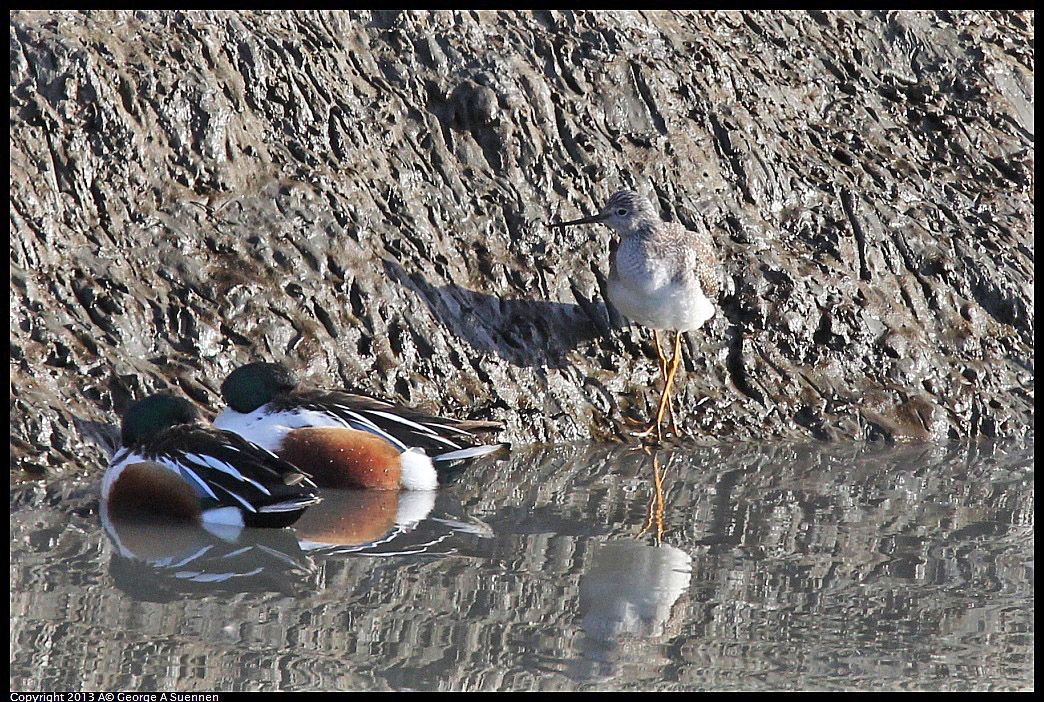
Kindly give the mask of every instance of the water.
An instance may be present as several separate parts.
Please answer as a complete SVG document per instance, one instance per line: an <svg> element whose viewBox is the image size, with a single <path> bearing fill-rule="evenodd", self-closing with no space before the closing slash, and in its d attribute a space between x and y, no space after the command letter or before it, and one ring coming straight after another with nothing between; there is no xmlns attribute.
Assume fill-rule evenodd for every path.
<svg viewBox="0 0 1044 702"><path fill-rule="evenodd" d="M624 447L551 447L517 451L507 460L473 467L436 496L334 494L294 529L218 536L195 530L148 531L101 523L95 482L62 481L15 487L11 496L11 690L639 690L1033 689L1033 442L942 448L822 445L695 447L657 453L663 503L656 498L653 457Z"/></svg>

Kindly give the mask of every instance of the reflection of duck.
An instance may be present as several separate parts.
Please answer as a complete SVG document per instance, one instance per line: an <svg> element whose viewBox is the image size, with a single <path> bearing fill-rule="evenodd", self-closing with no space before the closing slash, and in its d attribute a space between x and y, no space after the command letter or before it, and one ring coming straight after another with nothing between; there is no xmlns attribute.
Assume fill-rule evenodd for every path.
<svg viewBox="0 0 1044 702"><path fill-rule="evenodd" d="M294 532L286 529L218 529L211 525L204 528L194 523L170 522L160 524L145 521L121 519L103 501L101 512L102 525L115 550L110 566L116 586L140 599L167 600L179 593L194 593L264 591L294 592L302 586L311 572L312 564L299 546Z"/></svg>
<svg viewBox="0 0 1044 702"><path fill-rule="evenodd" d="M121 431L121 447L115 449L103 478L102 491L103 510L123 519L153 520L162 519L213 525L217 528L240 528L244 526L283 527L293 523L307 507L319 501L315 485L296 467L233 433L199 425L196 409L185 399L157 393L131 405L124 414Z"/></svg>
<svg viewBox="0 0 1044 702"><path fill-rule="evenodd" d="M320 557L346 555L388 556L395 555L445 555L458 552L461 547L473 539L493 536L490 528L479 521L453 518L449 499L434 491L325 490L323 504L309 511L295 526L302 549L311 555Z"/></svg>
<svg viewBox="0 0 1044 702"><path fill-rule="evenodd" d="M591 567L584 573L580 586L580 605L584 630L591 639L607 643L621 636L656 637L662 635L674 604L687 589L691 578L691 558L687 553L669 545L651 546L635 541L621 541L603 544L594 555Z"/></svg>
<svg viewBox="0 0 1044 702"><path fill-rule="evenodd" d="M222 384L222 394L229 407L215 418L214 426L239 434L254 443L276 453L308 472L322 488L434 489L440 483L439 474L502 448L503 444L482 445L474 434L501 428L498 422L458 420L427 415L418 411L365 396L339 392L299 388L297 379L283 364L251 363L234 370Z"/></svg>

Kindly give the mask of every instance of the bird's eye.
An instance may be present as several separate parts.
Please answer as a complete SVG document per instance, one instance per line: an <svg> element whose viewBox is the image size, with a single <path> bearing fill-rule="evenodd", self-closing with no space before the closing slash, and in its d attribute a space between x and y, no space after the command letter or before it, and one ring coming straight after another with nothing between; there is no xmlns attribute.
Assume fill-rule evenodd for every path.
<svg viewBox="0 0 1044 702"><path fill-rule="evenodd" d="M621 208L617 210L617 214L621 216L625 216L627 214L627 210L623 208Z"/></svg>

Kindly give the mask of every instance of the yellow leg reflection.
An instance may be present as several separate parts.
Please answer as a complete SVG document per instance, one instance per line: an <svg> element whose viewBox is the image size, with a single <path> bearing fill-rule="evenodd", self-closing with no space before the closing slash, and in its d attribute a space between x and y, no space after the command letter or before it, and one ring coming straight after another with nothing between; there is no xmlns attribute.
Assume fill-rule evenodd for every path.
<svg viewBox="0 0 1044 702"><path fill-rule="evenodd" d="M661 471L657 452L652 452L654 475L654 492L650 497L646 521L638 536L642 536L650 530L654 523L656 527L655 540L656 545L661 545L664 531L664 522L665 504L663 492L663 479L666 474L666 469Z"/></svg>

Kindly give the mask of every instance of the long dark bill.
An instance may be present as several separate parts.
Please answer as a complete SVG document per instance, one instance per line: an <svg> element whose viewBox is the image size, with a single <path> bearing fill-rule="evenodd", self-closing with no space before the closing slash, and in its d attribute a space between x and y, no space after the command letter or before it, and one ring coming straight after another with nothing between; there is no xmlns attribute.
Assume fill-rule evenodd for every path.
<svg viewBox="0 0 1044 702"><path fill-rule="evenodd" d="M560 228L568 226L594 223L598 223L602 221L602 217L600 214L572 221L553 223L549 225L554 228Z"/></svg>

